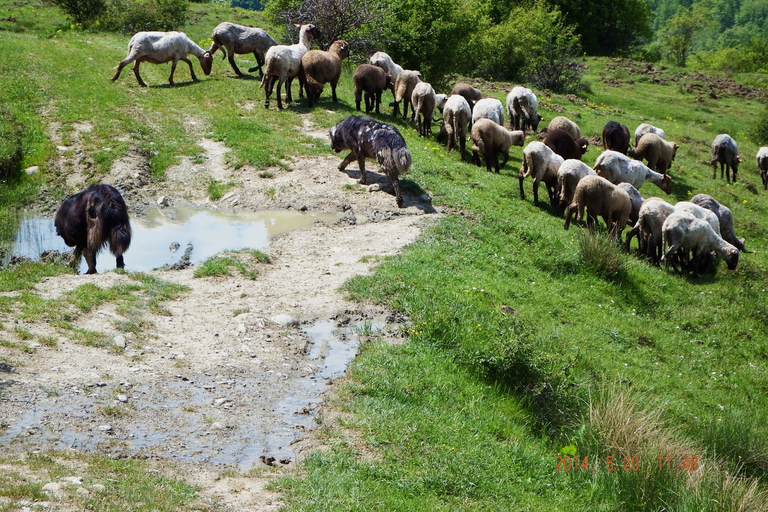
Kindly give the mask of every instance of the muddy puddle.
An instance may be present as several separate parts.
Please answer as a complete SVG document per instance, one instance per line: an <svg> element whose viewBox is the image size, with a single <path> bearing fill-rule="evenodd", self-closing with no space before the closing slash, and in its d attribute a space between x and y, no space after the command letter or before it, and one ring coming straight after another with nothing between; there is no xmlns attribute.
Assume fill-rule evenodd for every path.
<svg viewBox="0 0 768 512"><path fill-rule="evenodd" d="M148 271L178 262L191 244L190 262L194 264L202 262L214 255L226 250L253 249L263 249L268 246L269 240L285 232L306 227L317 221L332 223L338 220L338 214L298 212L294 211L230 212L195 209L191 207L179 207L171 209L149 209L143 217L132 217L131 223L133 234L130 248L125 254L126 271ZM42 252L53 250L67 252L71 250L56 233L52 218L21 214L14 242L8 249L2 263L7 263L11 256L28 257L36 261ZM97 257L97 269L101 272L115 269L115 260L106 248ZM84 258L79 269L81 273L88 270Z"/></svg>
<svg viewBox="0 0 768 512"><path fill-rule="evenodd" d="M266 370L233 365L228 372L189 374L181 373L161 386L143 383L138 372L134 383L86 381L57 383L59 389L47 388L47 397L36 396L26 404L20 403L15 420L0 432L0 446L32 449L76 449L170 458L183 462L203 462L233 466L246 471L263 462L278 465L295 461L292 446L316 426L316 415L330 380L343 375L358 349L362 335L386 327L383 319L378 322L338 327L334 321L319 321L303 329L307 344L306 356L297 363L303 369L289 378L277 368ZM126 412L117 414L119 399L126 402Z"/></svg>

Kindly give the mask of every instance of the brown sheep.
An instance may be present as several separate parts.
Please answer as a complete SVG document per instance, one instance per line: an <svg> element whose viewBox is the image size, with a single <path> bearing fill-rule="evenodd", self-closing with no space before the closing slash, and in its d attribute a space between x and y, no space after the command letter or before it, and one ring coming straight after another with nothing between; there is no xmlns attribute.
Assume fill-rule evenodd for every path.
<svg viewBox="0 0 768 512"><path fill-rule="evenodd" d="M325 83L330 83L332 90L332 101L337 103L336 88L341 72L341 61L349 55L349 44L343 40L338 40L333 42L327 51L315 50L310 50L303 55L301 61L302 65L299 75L299 82L306 84L306 90L309 107L313 107L322 92Z"/></svg>
<svg viewBox="0 0 768 512"><path fill-rule="evenodd" d="M580 160L583 154L586 153L589 143L587 139L582 137L576 140L566 131L562 129L556 129L552 130L548 129L545 137L543 143L564 159L573 159Z"/></svg>
<svg viewBox="0 0 768 512"><path fill-rule="evenodd" d="M408 107L411 101L413 90L417 83L422 80L422 76L419 71L409 70L405 70L400 73L395 82L394 91L394 101L392 105L394 107L393 116L397 117L399 114L399 104L403 100L403 120L407 119Z"/></svg>
<svg viewBox="0 0 768 512"><path fill-rule="evenodd" d="M355 70L353 74L353 79L356 108L359 112L361 108L361 101L365 95L365 102L366 114L375 109L376 114L380 114L380 107L383 91L388 88L392 88L391 77L381 68L377 66L369 64L361 64Z"/></svg>
<svg viewBox="0 0 768 512"><path fill-rule="evenodd" d="M525 139L525 134L521 131L510 131L491 120L486 118L481 118L474 123L471 130L471 138L473 142L472 150L474 162L478 167L481 165L479 154L482 153L486 163L487 171L491 173L491 167L495 168L496 173L500 173L500 168L506 163L509 157L509 150L512 145L523 146ZM498 156L500 153L504 155L504 160L500 164Z"/></svg>
<svg viewBox="0 0 768 512"><path fill-rule="evenodd" d="M585 207L587 211L587 225L590 232L594 232L595 219L599 216L603 218L612 237L620 238L622 232L627 223L631 209L631 201L627 192L599 176L589 175L582 178L576 186L573 199L568 209L563 227L568 230L572 215L576 212L576 220L580 222L583 218Z"/></svg>
<svg viewBox="0 0 768 512"><path fill-rule="evenodd" d="M645 159L650 169L665 174L667 170L671 167L671 163L675 158L678 147L676 143L666 141L657 134L649 132L641 136L634 151L628 151L628 155L641 161Z"/></svg>

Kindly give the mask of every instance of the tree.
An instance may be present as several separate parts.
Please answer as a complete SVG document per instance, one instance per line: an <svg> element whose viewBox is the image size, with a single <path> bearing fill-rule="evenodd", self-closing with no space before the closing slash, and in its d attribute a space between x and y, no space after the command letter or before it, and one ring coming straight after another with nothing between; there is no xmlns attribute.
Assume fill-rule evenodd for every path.
<svg viewBox="0 0 768 512"><path fill-rule="evenodd" d="M700 34L715 23L710 14L706 9L697 5L690 8L680 7L675 15L668 19L665 25L659 32L659 39L665 54L678 66L685 67L688 58Z"/></svg>

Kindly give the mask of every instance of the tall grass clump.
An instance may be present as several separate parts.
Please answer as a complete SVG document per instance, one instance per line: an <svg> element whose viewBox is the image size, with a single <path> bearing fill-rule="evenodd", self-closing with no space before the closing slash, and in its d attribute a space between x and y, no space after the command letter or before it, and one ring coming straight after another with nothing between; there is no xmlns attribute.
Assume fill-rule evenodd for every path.
<svg viewBox="0 0 768 512"><path fill-rule="evenodd" d="M584 268L598 276L613 281L622 279L626 274L626 257L616 242L605 234L597 232L590 234L586 230L582 230L578 235L579 251Z"/></svg>
<svg viewBox="0 0 768 512"><path fill-rule="evenodd" d="M760 146L768 145L768 107L764 107L761 115L753 125L750 131L751 138L754 143Z"/></svg>
<svg viewBox="0 0 768 512"><path fill-rule="evenodd" d="M768 450L764 428L766 417L759 411L729 410L717 417L713 417L705 427L701 429L701 434L704 445L713 456L722 461L736 474L748 476L765 478L768 474Z"/></svg>
<svg viewBox="0 0 768 512"><path fill-rule="evenodd" d="M22 128L21 124L17 122L14 115L6 108L0 108L0 183L14 178L19 172L23 155L22 144Z"/></svg>

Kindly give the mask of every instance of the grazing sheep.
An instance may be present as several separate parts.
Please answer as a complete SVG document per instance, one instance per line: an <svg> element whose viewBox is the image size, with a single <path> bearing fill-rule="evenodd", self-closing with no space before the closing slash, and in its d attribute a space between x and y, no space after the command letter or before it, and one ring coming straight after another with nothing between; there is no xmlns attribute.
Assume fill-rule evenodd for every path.
<svg viewBox="0 0 768 512"><path fill-rule="evenodd" d="M558 199L555 193L557 185L557 176L559 168L564 160L541 142L533 141L526 146L523 151L523 163L518 178L521 198L525 199L523 184L526 177L533 176L534 180L533 187L534 201L534 205L538 205L538 193L539 183L543 181L547 188L551 206L556 209Z"/></svg>
<svg viewBox="0 0 768 512"><path fill-rule="evenodd" d="M560 129L564 130L569 133L574 140L577 140L581 138L581 133L578 125L566 117L562 116L557 116L552 119L548 125L547 130L548 133L556 129Z"/></svg>
<svg viewBox="0 0 768 512"><path fill-rule="evenodd" d="M224 58L228 57L229 63L236 74L240 77L244 76L233 59L235 54L246 54L253 53L258 66L250 68L249 73L258 70L259 76L263 77L262 67L264 63L266 50L278 43L262 28L253 28L228 22L223 22L216 26L212 35L212 44L208 52L213 56L220 47Z"/></svg>
<svg viewBox="0 0 768 512"><path fill-rule="evenodd" d="M667 194L670 194L672 190L672 183L670 175L663 175L651 170L641 162L632 159L616 151L608 151L604 152L598 156L594 168L597 173L615 184L622 182L626 182L631 184L639 190L644 182L650 182L656 185Z"/></svg>
<svg viewBox="0 0 768 512"><path fill-rule="evenodd" d="M761 147L758 151L756 155L757 167L760 171L762 181L764 185L764 189L768 191L768 147Z"/></svg>
<svg viewBox="0 0 768 512"><path fill-rule="evenodd" d="M678 201L674 206L675 211L683 211L688 213L701 220L708 222L718 236L721 236L721 233L719 219L713 211L691 202L687 201Z"/></svg>
<svg viewBox="0 0 768 512"><path fill-rule="evenodd" d="M197 80L192 64L187 57L190 53L197 57L204 74L209 75L211 71L213 60L211 53L204 50L191 40L184 33L176 31L168 32L151 31L149 32L137 32L131 39L128 46L128 56L118 64L116 71L110 81L116 81L119 77L123 68L129 63L134 62L133 71L140 86L144 87L148 86L142 79L139 73L139 67L142 62L149 62L155 64L160 64L172 61L172 65L169 80L170 85L174 84L173 78L176 67L179 60L186 62L189 66L192 80Z"/></svg>
<svg viewBox="0 0 768 512"><path fill-rule="evenodd" d="M730 182L731 169L733 173L733 181L737 182L738 165L743 160L742 156L738 154L738 148L736 142L728 134L721 134L716 137L711 146L711 164L713 167L713 179L716 179L717 163L721 163L721 180L725 172L728 184Z"/></svg>
<svg viewBox="0 0 768 512"><path fill-rule="evenodd" d="M626 191L603 178L595 175L588 175L581 179L575 189L573 199L568 208L563 227L568 230L572 215L576 212L576 221L582 221L585 208L587 212L587 225L590 232L594 232L595 219L599 216L603 218L612 237L620 238L631 211L631 201Z"/></svg>
<svg viewBox="0 0 768 512"><path fill-rule="evenodd" d="M412 111L411 121L417 118L417 128L420 137L424 137L431 133L431 126L436 100L436 95L432 86L428 83L422 81L416 84L411 97Z"/></svg>
<svg viewBox="0 0 768 512"><path fill-rule="evenodd" d="M85 256L88 267L87 274L96 274L96 257L99 251L108 244L111 252L116 258L116 268L124 268L124 253L128 250L131 240L131 229L127 207L120 193L110 184L91 185L84 190L65 199L56 213L54 223L57 235L63 238L67 246L75 247L72 265L76 270L79 266L81 255Z"/></svg>
<svg viewBox="0 0 768 512"><path fill-rule="evenodd" d="M626 155L629 147L630 139L629 131L627 126L614 121L609 121L604 127L602 134L603 149L617 151Z"/></svg>
<svg viewBox="0 0 768 512"><path fill-rule="evenodd" d="M539 122L543 119L537 111L538 103L536 96L531 89L520 86L514 86L506 98L506 108L510 118L510 124L516 130L526 130L529 126L534 133L537 131Z"/></svg>
<svg viewBox="0 0 768 512"><path fill-rule="evenodd" d="M583 177L590 175L596 175L595 171L579 159L566 159L560 166L557 172L557 188L559 191L559 202L556 209L557 215L564 215L565 210L572 200L576 186Z"/></svg>
<svg viewBox="0 0 768 512"><path fill-rule="evenodd" d="M623 182L616 185L628 193L631 201L631 211L629 216L628 223L630 226L634 226L638 219L640 209L644 201L644 199L640 193L635 187L628 183Z"/></svg>
<svg viewBox="0 0 768 512"><path fill-rule="evenodd" d="M481 91L468 84L464 83L459 83L452 89L451 95L459 95L463 97L467 102L470 108L470 111L472 111L476 102L482 99L482 95Z"/></svg>
<svg viewBox="0 0 768 512"><path fill-rule="evenodd" d="M474 161L478 167L481 165L479 155L481 152L485 160L487 171L491 173L491 167L495 168L496 173L500 173L500 168L505 165L509 157L509 150L512 145L523 146L525 138L523 131L510 131L486 117L478 120L473 124L471 131L471 138L473 142L472 148ZM498 153L504 154L503 162L499 163Z"/></svg>
<svg viewBox="0 0 768 512"><path fill-rule="evenodd" d="M260 87L265 89L266 97L264 105L268 109L275 81L277 81L277 94L278 109L282 109L281 88L285 83L287 102L292 102L291 87L291 81L299 75L303 55L308 51L314 41L322 37L319 31L313 24L306 24L301 26L299 34L299 43L291 45L276 45L268 48L265 58L266 70L262 79Z"/></svg>
<svg viewBox="0 0 768 512"><path fill-rule="evenodd" d="M380 67L369 64L361 64L355 70L353 74L353 79L356 108L359 112L363 94L365 98L366 114L375 109L376 114L380 114L380 107L382 95L384 90L391 87L391 77Z"/></svg>
<svg viewBox="0 0 768 512"><path fill-rule="evenodd" d="M422 78L420 71L410 70L403 70L398 76L395 81L394 90L394 101L391 105L394 107L393 116L397 117L399 114L399 104L403 100L403 120L407 119L408 109L414 89L417 83L421 82Z"/></svg>
<svg viewBox="0 0 768 512"><path fill-rule="evenodd" d="M720 228L723 238L737 248L742 252L749 253L745 247L745 239L736 237L733 219L730 209L723 205L707 194L697 194L691 198L691 202L714 212L717 216L720 224Z"/></svg>
<svg viewBox="0 0 768 512"><path fill-rule="evenodd" d="M664 242L668 248L662 258L665 262L665 269L671 262L676 273L680 273L676 260L675 255L679 249L693 251L693 276L697 277L699 271L711 251L725 260L730 270L735 270L739 257L738 249L718 236L708 222L698 219L689 213L675 211L668 216L664 222L662 229Z"/></svg>
<svg viewBox="0 0 768 512"><path fill-rule="evenodd" d="M567 131L560 129L556 129L552 130L548 129L545 137L543 143L552 149L556 153L566 159L575 159L580 160L583 154L586 153L589 143L587 139L582 137L575 141Z"/></svg>
<svg viewBox="0 0 768 512"><path fill-rule="evenodd" d="M653 133L664 139L666 138L664 130L653 126L647 123L643 123L638 126L635 131L635 145L637 145L642 136L648 133Z"/></svg>
<svg viewBox="0 0 768 512"><path fill-rule="evenodd" d="M628 151L628 155L641 161L644 159L648 162L648 167L652 170L657 170L663 174L669 169L678 149L678 145L673 142L668 142L655 133L645 133L639 140L634 151Z"/></svg>
<svg viewBox="0 0 768 512"><path fill-rule="evenodd" d="M474 109L472 109L472 121L473 125L478 119L486 118L491 120L500 125L504 125L504 110L500 100L493 98L483 98L475 103Z"/></svg>
<svg viewBox="0 0 768 512"><path fill-rule="evenodd" d="M461 159L464 160L466 139L467 135L467 128L471 119L471 109L467 100L462 95L454 94L447 99L443 112L443 125L447 134L447 149L449 153L458 142Z"/></svg>
<svg viewBox="0 0 768 512"><path fill-rule="evenodd" d="M365 165L365 158L375 158L392 183L398 207L403 207L403 202L399 185L399 176L409 170L412 160L411 155L401 134L394 126L379 122L371 118L354 115L340 122L330 129L331 146L337 153L346 150L352 150L339 166L339 170L343 171L349 163L356 159L361 173L360 183L367 184Z"/></svg>
<svg viewBox="0 0 768 512"><path fill-rule="evenodd" d="M330 83L332 91L332 101L337 103L336 88L341 72L341 61L349 56L349 44L343 40L335 40L327 51L317 50L309 50L301 57L301 70L299 74L300 81L305 83L309 108L313 107L322 92L325 83Z"/></svg>
<svg viewBox="0 0 768 512"><path fill-rule="evenodd" d="M638 237L639 250L640 254L644 254L652 260L655 265L658 265L662 255L662 226L667 217L674 211L674 207L666 201L657 197L650 197L643 202L638 214L638 219L634 226L628 233L626 239L626 250L629 251L631 240L634 236Z"/></svg>
<svg viewBox="0 0 768 512"><path fill-rule="evenodd" d="M372 55L369 60L370 64L378 67L385 71L388 76L389 74L392 85L392 92L394 97L394 85L398 77L403 70L402 66L395 63L387 53L379 51Z"/></svg>

